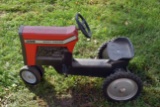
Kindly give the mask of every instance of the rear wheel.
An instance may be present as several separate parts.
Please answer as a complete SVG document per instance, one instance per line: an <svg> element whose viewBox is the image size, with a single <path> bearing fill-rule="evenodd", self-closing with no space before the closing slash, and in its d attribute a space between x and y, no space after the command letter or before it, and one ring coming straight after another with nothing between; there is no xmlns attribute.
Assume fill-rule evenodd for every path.
<svg viewBox="0 0 160 107"><path fill-rule="evenodd" d="M97 55L98 59L108 59L107 50L107 42L103 44L102 44L98 50L98 57Z"/></svg>
<svg viewBox="0 0 160 107"><path fill-rule="evenodd" d="M142 83L141 79L132 73L128 72L117 72L117 73L110 75L112 76L107 77L104 83L103 88L103 93L106 98L112 101L126 101L133 100L139 96L142 89Z"/></svg>
<svg viewBox="0 0 160 107"><path fill-rule="evenodd" d="M20 76L25 83L29 84L34 85L38 84L41 80L42 77L41 72L39 69L38 70L36 66L24 66L20 71Z"/></svg>

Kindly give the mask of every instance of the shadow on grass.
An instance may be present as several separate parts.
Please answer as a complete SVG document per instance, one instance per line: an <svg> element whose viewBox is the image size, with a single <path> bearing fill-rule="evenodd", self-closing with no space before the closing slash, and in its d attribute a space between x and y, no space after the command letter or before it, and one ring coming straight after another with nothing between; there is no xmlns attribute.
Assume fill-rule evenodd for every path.
<svg viewBox="0 0 160 107"><path fill-rule="evenodd" d="M38 104L40 107L43 106L54 106L52 105L56 106L56 102L58 99L56 98L55 89L54 91L54 86L46 80L44 80L46 79L42 80L42 82L37 85L34 86L30 85L26 85L26 86L31 92L35 93L36 96L32 99L37 100Z"/></svg>
<svg viewBox="0 0 160 107"><path fill-rule="evenodd" d="M97 107L96 104L97 102L100 103L104 102L104 98L103 97L100 93L101 93L101 88L99 87L92 86L89 84L88 83L84 84L79 84L75 86L69 88L65 93L69 93L67 94L56 94L55 88L53 84L44 79L41 83L35 86L33 86L27 85L27 88L36 95L33 99L37 101L39 107Z"/></svg>
<svg viewBox="0 0 160 107"><path fill-rule="evenodd" d="M38 105L38 107L121 107L119 106L128 107L136 107L134 106L141 107L142 105L146 105L146 104L141 97L134 101L126 102L110 102L109 100L109 102L103 97L101 89L101 85L99 85L98 85L99 83L91 84L93 83L87 82L83 83L83 84L80 82L74 86L69 87L64 93L58 94L57 93L53 84L44 79L41 83L35 86L27 86L29 90L35 94L35 96L33 99L37 101Z"/></svg>

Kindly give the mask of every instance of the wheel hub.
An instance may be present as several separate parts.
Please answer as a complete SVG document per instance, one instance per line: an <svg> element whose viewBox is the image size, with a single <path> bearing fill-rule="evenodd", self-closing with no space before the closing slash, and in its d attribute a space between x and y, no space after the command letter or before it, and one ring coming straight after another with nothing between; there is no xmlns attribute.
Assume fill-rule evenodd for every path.
<svg viewBox="0 0 160 107"><path fill-rule="evenodd" d="M121 88L119 91L122 93L124 93L126 90L126 88Z"/></svg>
<svg viewBox="0 0 160 107"><path fill-rule="evenodd" d="M29 83L31 83L31 84L36 82L36 78L34 74L32 72L28 71L23 71L21 75L24 80Z"/></svg>
<svg viewBox="0 0 160 107"><path fill-rule="evenodd" d="M136 82L131 79L127 78L119 78L121 79L117 79L111 82L108 87L106 91L107 91L108 95L113 99L120 101L121 99L121 101L123 100L127 100L131 98L136 94L138 90L138 86L137 86Z"/></svg>

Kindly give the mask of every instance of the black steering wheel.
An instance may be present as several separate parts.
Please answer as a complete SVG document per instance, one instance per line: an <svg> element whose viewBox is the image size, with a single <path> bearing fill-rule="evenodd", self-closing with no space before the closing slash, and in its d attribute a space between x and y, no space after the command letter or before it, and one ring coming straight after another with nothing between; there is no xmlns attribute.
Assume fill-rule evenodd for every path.
<svg viewBox="0 0 160 107"><path fill-rule="evenodd" d="M92 36L90 28L87 23L86 21L81 14L77 13L75 17L76 22L79 28L85 36L85 37L90 38L91 38L91 34Z"/></svg>

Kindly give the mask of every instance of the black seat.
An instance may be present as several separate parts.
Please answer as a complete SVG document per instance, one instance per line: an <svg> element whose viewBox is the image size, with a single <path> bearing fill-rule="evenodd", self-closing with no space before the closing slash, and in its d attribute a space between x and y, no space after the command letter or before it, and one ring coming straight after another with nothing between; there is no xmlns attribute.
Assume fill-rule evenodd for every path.
<svg viewBox="0 0 160 107"><path fill-rule="evenodd" d="M121 37L114 39L115 40L109 42L107 46L107 50L109 58L109 59L114 61L122 59L130 59L134 57L134 50L133 46L131 42L128 38L122 37Z"/></svg>

